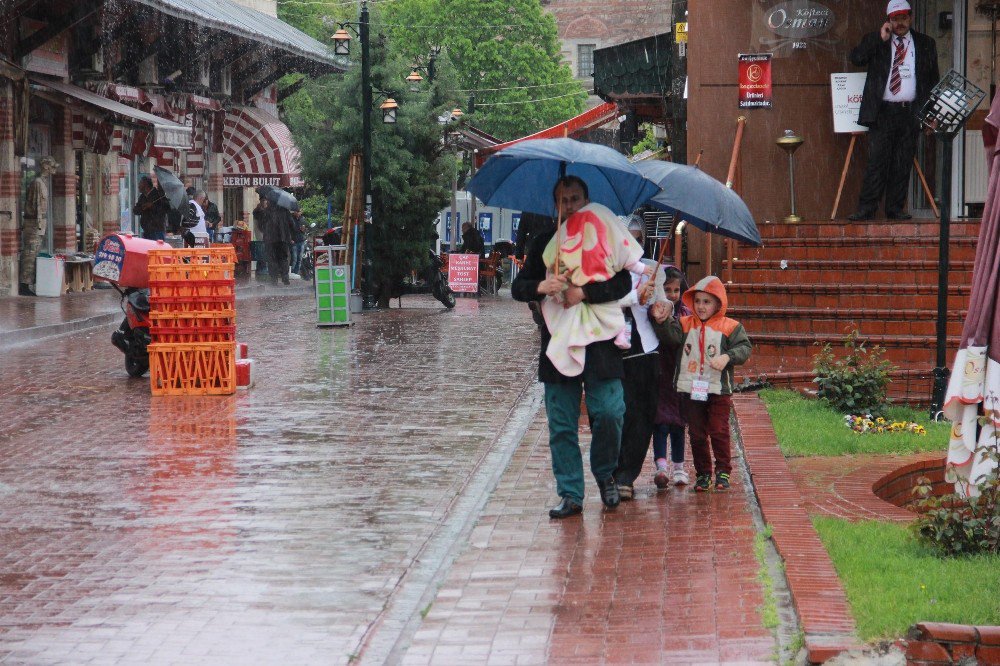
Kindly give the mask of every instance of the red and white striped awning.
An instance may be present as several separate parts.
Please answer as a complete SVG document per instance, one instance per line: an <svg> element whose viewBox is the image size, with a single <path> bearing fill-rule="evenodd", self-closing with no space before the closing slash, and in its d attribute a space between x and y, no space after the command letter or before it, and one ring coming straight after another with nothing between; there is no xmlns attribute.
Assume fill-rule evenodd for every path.
<svg viewBox="0 0 1000 666"><path fill-rule="evenodd" d="M294 143L288 127L277 118L264 110L254 107L244 106L231 108L226 114L223 137L224 167L224 186L243 187L258 187L264 185L295 188L303 185L300 173L300 154Z"/></svg>

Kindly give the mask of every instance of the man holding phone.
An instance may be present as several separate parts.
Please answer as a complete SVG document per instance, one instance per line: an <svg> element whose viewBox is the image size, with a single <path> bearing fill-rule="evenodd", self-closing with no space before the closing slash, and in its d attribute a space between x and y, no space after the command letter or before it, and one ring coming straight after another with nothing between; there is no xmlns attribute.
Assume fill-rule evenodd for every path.
<svg viewBox="0 0 1000 666"><path fill-rule="evenodd" d="M883 197L886 216L893 220L907 220L912 216L905 212L906 195L920 124L918 115L940 77L935 39L911 29L912 11L907 0L889 0L887 7L887 19L878 31L867 34L849 56L855 66L867 66L867 76L860 108L858 123L869 127L869 158L856 211L848 218L853 221L873 219Z"/></svg>

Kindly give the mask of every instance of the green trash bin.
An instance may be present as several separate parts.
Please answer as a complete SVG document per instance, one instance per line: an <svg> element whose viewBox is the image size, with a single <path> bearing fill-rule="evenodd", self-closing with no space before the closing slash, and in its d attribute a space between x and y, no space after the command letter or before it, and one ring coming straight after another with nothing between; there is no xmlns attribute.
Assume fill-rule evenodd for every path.
<svg viewBox="0 0 1000 666"><path fill-rule="evenodd" d="M317 261L315 269L315 289L317 312L317 326L346 326L351 324L350 297L350 289L351 283L349 266L343 265L332 265L332 251L325 248L317 248L315 252Z"/></svg>

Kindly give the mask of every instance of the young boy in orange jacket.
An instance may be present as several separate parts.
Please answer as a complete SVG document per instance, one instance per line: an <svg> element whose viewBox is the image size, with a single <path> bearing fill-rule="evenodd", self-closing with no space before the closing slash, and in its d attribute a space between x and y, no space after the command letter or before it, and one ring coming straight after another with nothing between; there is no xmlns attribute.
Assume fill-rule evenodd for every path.
<svg viewBox="0 0 1000 666"><path fill-rule="evenodd" d="M733 367L745 363L750 357L752 345L741 323L725 316L728 304L725 287L718 277L707 276L685 292L681 301L695 313L675 319L671 317L672 303L654 313L654 328L666 347L677 350L678 358L674 379L676 390L681 394L683 414L687 417L693 460L697 476L693 491L700 492L710 491L713 471L712 456L715 463L715 490L725 491L730 487L731 461L731 443L729 418L732 405Z"/></svg>

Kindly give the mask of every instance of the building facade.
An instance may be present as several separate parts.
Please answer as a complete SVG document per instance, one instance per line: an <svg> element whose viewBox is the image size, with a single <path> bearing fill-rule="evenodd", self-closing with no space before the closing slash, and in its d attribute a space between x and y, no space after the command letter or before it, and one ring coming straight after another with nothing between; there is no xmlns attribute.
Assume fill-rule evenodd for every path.
<svg viewBox="0 0 1000 666"><path fill-rule="evenodd" d="M275 83L286 73L320 74L344 70L324 46L276 18L276 2L258 0L199 2L192 0L125 0L121 2L38 0L14 3L0 21L0 294L16 294L25 190L38 175L41 157L51 156L59 165L47 183L50 199L42 250L55 254L88 250L101 234L120 230L138 232L131 207L137 196L138 180L158 165L173 171L184 183L205 190L230 222L256 184L300 185L296 153L289 134L277 117Z"/></svg>

